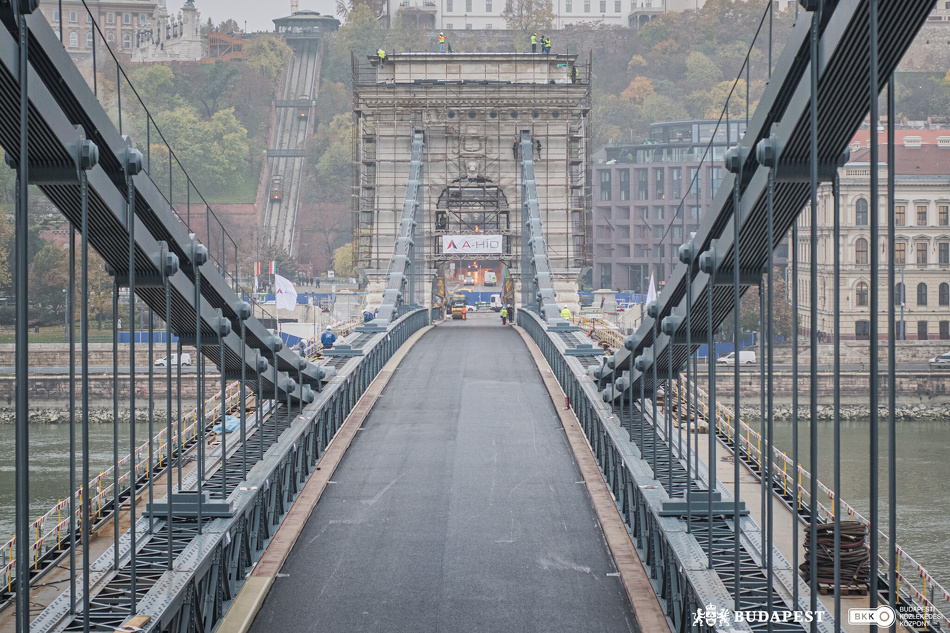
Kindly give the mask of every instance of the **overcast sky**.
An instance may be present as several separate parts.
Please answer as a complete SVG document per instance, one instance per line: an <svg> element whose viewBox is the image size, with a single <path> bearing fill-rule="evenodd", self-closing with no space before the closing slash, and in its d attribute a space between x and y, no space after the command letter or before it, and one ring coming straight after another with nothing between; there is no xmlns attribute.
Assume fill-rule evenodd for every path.
<svg viewBox="0 0 950 633"><path fill-rule="evenodd" d="M288 16L290 12L290 0L194 0L194 4L200 13L202 24L210 17L215 25L229 18L236 20L243 29L246 20L248 32L274 30L273 19ZM313 10L325 15L333 15L335 4L334 0L299 0L300 9ZM176 12L184 0L165 0L170 12Z"/></svg>

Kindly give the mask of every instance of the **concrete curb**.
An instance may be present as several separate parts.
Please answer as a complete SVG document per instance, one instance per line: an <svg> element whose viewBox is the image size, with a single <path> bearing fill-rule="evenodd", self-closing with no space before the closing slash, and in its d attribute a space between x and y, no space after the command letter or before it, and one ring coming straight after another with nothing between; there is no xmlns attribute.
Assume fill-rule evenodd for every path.
<svg viewBox="0 0 950 633"><path fill-rule="evenodd" d="M572 409L563 406L566 397L546 360L532 338L519 326L514 327L520 333L537 367L557 411L589 494L607 543L641 631L651 633L662 633L670 631L670 626L635 548L610 491L595 459L582 429Z"/></svg>
<svg viewBox="0 0 950 633"><path fill-rule="evenodd" d="M361 397L330 444L302 490L298 495L274 536L255 566L217 629L217 633L246 633L250 628L277 576L309 518L315 506L360 427L368 416L381 393L388 383L397 367L418 339L435 326L430 325L414 333L382 369Z"/></svg>

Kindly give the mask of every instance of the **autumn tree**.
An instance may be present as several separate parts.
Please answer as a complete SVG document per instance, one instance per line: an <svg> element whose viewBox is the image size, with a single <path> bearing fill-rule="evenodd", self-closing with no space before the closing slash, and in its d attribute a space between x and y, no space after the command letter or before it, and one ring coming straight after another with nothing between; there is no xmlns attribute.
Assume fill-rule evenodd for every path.
<svg viewBox="0 0 950 633"><path fill-rule="evenodd" d="M360 57L373 54L383 42L384 32L373 9L364 5L357 5L347 14L345 22L330 39L329 49L323 69L323 77L333 81L341 82L348 86L352 81L351 66L351 54Z"/></svg>
<svg viewBox="0 0 950 633"><path fill-rule="evenodd" d="M524 36L531 33L544 31L552 28L554 17L551 0L507 0L501 16L505 18L508 29ZM525 37L521 37L518 41L523 45L526 41Z"/></svg>
<svg viewBox="0 0 950 633"><path fill-rule="evenodd" d="M244 45L245 59L245 64L266 79L271 87L275 87L279 76L293 53L291 49L286 43L271 35L263 35L250 40Z"/></svg>
<svg viewBox="0 0 950 633"><path fill-rule="evenodd" d="M35 256L29 267L30 296L33 301L40 304L50 306L62 306L64 302L64 291L68 283L68 274L66 253L61 247L51 244L46 244Z"/></svg>
<svg viewBox="0 0 950 633"><path fill-rule="evenodd" d="M652 82L647 77L637 76L621 94L622 97L629 100L638 105L642 104L645 99L655 93Z"/></svg>
<svg viewBox="0 0 950 633"><path fill-rule="evenodd" d="M344 278L354 276L355 270L353 264L353 242L348 242L334 251L333 258L333 269L337 277Z"/></svg>
<svg viewBox="0 0 950 633"><path fill-rule="evenodd" d="M347 20L353 12L361 8L365 9L373 15L377 20L385 14L388 4L386 0L336 0L336 14Z"/></svg>

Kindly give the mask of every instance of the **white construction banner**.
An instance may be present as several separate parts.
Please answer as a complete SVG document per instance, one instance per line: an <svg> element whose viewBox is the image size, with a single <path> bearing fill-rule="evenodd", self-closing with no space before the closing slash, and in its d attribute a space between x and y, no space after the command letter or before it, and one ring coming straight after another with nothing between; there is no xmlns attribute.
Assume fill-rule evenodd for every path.
<svg viewBox="0 0 950 633"><path fill-rule="evenodd" d="M279 275L275 275L276 297L275 295L276 307L283 310L293 310L297 303L297 293L292 283L287 279Z"/></svg>
<svg viewBox="0 0 950 633"><path fill-rule="evenodd" d="M443 254L501 254L503 251L503 237L495 235L444 235L442 238L442 250Z"/></svg>

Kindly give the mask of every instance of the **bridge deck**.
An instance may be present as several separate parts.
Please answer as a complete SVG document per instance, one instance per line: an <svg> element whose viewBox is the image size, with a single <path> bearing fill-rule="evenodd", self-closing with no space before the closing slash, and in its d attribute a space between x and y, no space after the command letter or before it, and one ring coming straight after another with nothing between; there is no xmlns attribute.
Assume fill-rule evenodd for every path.
<svg viewBox="0 0 950 633"><path fill-rule="evenodd" d="M438 325L410 350L352 444L307 524L251 629L254 633L311 628L316 622L324 630L371 631L638 631L637 624L602 533L556 411L521 337L492 314Z"/></svg>

